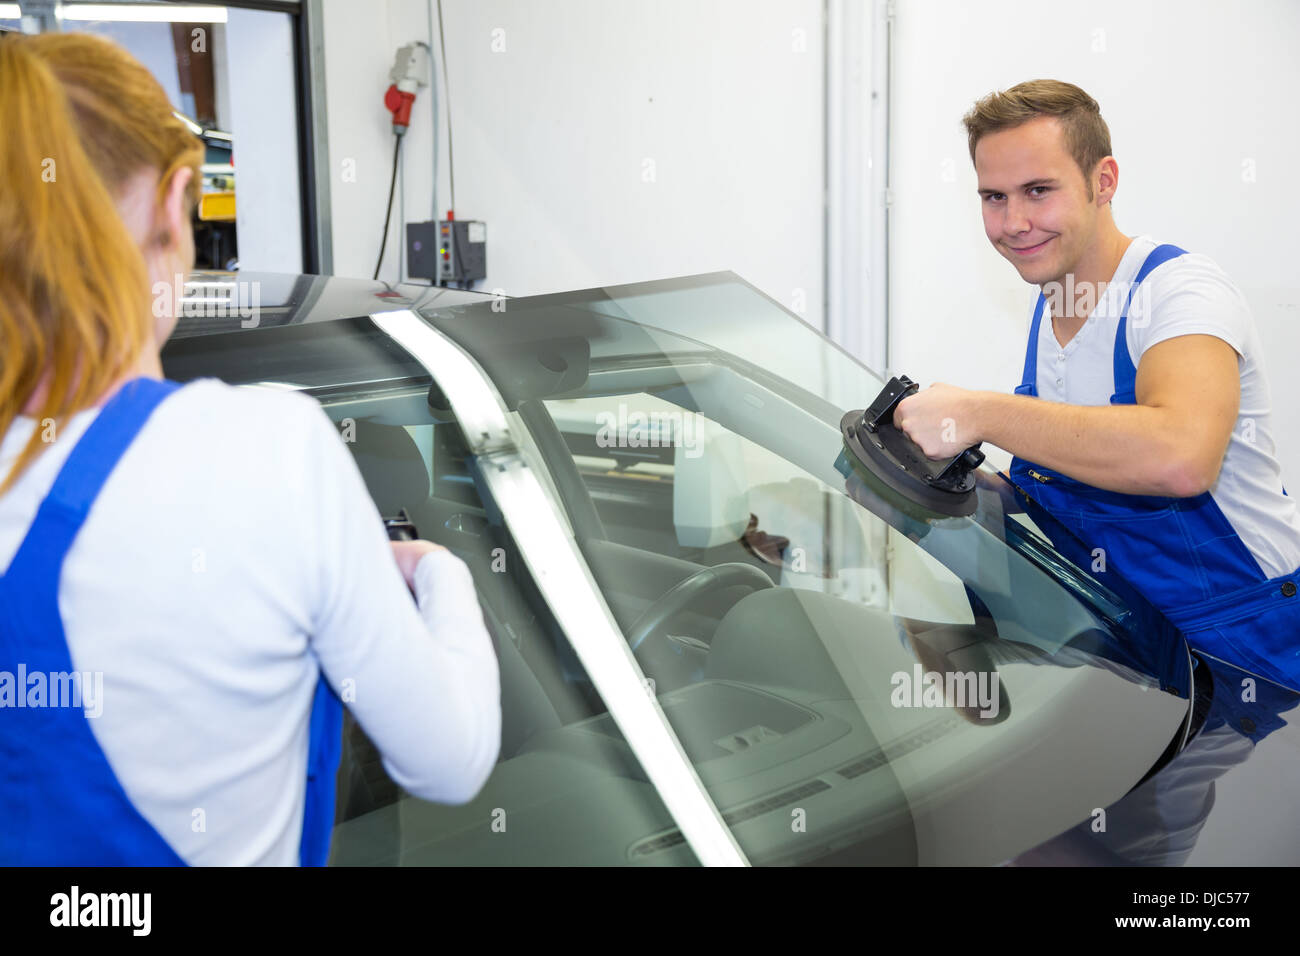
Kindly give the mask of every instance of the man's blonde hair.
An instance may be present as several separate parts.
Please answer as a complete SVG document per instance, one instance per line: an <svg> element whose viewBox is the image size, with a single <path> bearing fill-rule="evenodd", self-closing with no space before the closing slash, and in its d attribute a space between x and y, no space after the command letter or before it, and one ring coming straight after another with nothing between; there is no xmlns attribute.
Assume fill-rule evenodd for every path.
<svg viewBox="0 0 1300 956"><path fill-rule="evenodd" d="M1059 118L1064 134L1065 145L1083 174L1088 191L1088 199L1093 199L1091 176L1100 160L1111 154L1110 134L1096 101L1080 87L1059 80L1039 79L1021 83L1005 91L991 93L977 101L962 121L967 131L970 155L973 163L979 139L990 133L1013 128L1038 117L1053 116Z"/></svg>

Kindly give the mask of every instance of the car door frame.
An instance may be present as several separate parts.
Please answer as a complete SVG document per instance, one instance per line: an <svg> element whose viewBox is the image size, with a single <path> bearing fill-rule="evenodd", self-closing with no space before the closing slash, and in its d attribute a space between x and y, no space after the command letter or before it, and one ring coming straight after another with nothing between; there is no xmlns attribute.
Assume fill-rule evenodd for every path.
<svg viewBox="0 0 1300 956"><path fill-rule="evenodd" d="M536 584L623 735L697 859L704 865L745 866L749 862L681 745L597 585L564 514L548 488L554 486L554 476L530 437L510 427L505 403L495 384L468 352L415 311L401 310L372 314L369 319L420 363L441 389L465 437L467 448L478 459L479 471Z"/></svg>

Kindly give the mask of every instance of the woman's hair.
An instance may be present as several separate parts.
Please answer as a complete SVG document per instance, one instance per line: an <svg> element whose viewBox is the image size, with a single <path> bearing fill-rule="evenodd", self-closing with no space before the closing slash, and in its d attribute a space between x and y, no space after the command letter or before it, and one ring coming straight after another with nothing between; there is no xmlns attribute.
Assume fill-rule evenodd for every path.
<svg viewBox="0 0 1300 956"><path fill-rule="evenodd" d="M1082 172L1088 189L1088 199L1092 198L1091 175L1100 160L1111 154L1110 134L1096 101L1080 87L1063 81L1040 79L1020 83L1005 91L991 93L979 100L963 118L972 163L979 140L990 133L1016 127L1039 116L1055 116L1060 120L1067 149Z"/></svg>
<svg viewBox="0 0 1300 956"><path fill-rule="evenodd" d="M159 172L158 202L178 169L194 169L186 199L197 201L204 146L174 113L164 91L146 68L113 42L88 34L54 33L31 36L12 34L0 36L0 113L5 128L0 138L0 435L5 434L49 370L49 388L34 415L39 424L0 487L2 494L42 451L47 420L56 423L92 404L139 359L154 324L145 259L119 214L116 202L129 180L147 169Z"/></svg>

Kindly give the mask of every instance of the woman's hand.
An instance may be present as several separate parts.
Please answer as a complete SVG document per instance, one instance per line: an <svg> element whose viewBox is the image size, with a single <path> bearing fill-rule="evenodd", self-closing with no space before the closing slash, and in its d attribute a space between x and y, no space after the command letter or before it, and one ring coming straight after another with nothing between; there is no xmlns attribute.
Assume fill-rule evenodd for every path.
<svg viewBox="0 0 1300 956"><path fill-rule="evenodd" d="M399 569L409 588L414 588L413 578L417 564L424 555L436 551L447 551L445 547L426 540L411 540L409 541L391 541L390 545Z"/></svg>

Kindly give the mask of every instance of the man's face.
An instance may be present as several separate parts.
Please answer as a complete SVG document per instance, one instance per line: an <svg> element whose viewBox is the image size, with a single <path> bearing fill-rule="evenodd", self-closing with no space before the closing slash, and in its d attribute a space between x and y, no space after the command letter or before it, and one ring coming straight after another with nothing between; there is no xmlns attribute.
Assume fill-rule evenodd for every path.
<svg viewBox="0 0 1300 956"><path fill-rule="evenodd" d="M1073 270L1095 241L1100 203L1106 199L1094 190L1092 200L1082 172L1066 148L1060 122L1054 117L1039 117L1014 128L987 134L976 144L975 163L986 235L1000 254L1012 263L1025 281L1040 285L1061 279Z"/></svg>

